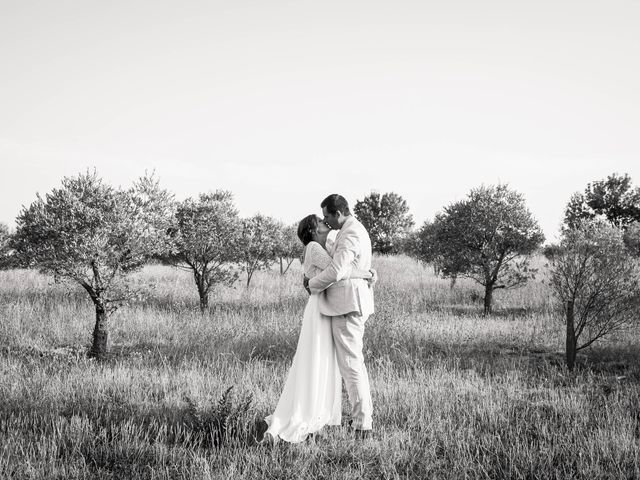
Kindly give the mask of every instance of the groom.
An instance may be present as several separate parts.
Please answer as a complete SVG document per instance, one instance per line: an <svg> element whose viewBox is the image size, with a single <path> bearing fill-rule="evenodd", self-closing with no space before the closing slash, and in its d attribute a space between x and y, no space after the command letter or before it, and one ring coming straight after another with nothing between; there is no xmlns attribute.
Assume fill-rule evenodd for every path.
<svg viewBox="0 0 640 480"><path fill-rule="evenodd" d="M321 273L309 280L308 286L312 293L326 292L319 296L320 313L331 317L333 335L340 372L345 382L352 408L352 426L356 431L356 437L363 439L368 437L372 428L372 404L368 374L364 363L363 348L363 338L365 322L374 311L373 292L366 280L348 278L353 267L367 270L371 268L372 251L370 238L364 226L351 214L348 203L342 195L332 194L323 200L321 204L325 222L332 228L339 231L331 252L333 259L331 264Z"/></svg>

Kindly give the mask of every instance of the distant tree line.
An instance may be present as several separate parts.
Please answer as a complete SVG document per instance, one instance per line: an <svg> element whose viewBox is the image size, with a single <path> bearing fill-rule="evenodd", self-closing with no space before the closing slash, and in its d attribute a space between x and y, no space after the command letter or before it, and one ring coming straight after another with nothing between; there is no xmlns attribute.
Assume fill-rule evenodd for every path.
<svg viewBox="0 0 640 480"><path fill-rule="evenodd" d="M638 322L640 315L640 188L634 187L629 175L612 174L605 179L589 183L583 192L572 195L566 207L560 243L547 245L542 250L549 261L549 283L556 298L566 325L566 362L569 369L574 369L577 353L602 338ZM491 313L493 292L497 289L507 289L523 285L537 273L529 266L532 255L540 251L544 237L538 224L526 207L523 196L503 185L474 188L465 199L447 206L431 220L427 220L418 230L408 232L406 226L395 231L401 232L394 244L402 246L402 251L433 267L436 273L451 280L453 286L458 277L468 277L484 287L484 313ZM398 217L407 212L403 208L398 208ZM383 222L371 223L370 229Z"/></svg>
<svg viewBox="0 0 640 480"><path fill-rule="evenodd" d="M302 256L302 243L293 241L295 229L267 216L239 217L230 192L219 191L180 201L160 186L153 174L142 177L129 189L117 189L107 184L93 171L70 178L64 178L61 185L22 210L16 219L17 229L11 234L5 225L0 226L0 266L7 268L20 267L35 268L58 279L76 282L85 290L95 306L96 318L90 355L100 358L109 355L111 349L110 330L110 317L116 310L144 293L130 282L130 274L140 269L153 258L192 272L202 311L208 310L210 292L217 285L232 285L244 271L248 287L255 272L280 262L280 272L284 274L295 259Z"/></svg>
<svg viewBox="0 0 640 480"><path fill-rule="evenodd" d="M192 273L202 312L208 311L211 292L219 285L233 285L242 274L248 287L256 272L277 265L283 276L304 251L293 226L261 214L240 218L231 192L220 190L179 201L160 185L154 175L145 175L126 190L105 184L94 171L69 178L63 178L62 185L24 208L17 217L15 233L0 223L0 268L29 267L81 285L95 305L96 316L91 355L101 358L110 353L109 317L114 311L144 293L132 284L129 277L152 258ZM492 313L494 291L522 286L538 273L531 266L532 256L539 252L545 237L521 194L502 184L476 187L462 200L452 203L416 229L406 201L395 192L373 192L355 203L354 213L370 232L373 250L381 255L403 253L431 266L436 274L451 280L452 288L460 277L470 278L484 289L484 314ZM640 190L632 186L630 177L615 175L589 184L583 193L574 194L567 204L561 242L543 247L550 266L550 284L561 306L567 326L567 364L573 369L576 353L602 337L631 323L638 313L638 259L640 255Z"/></svg>

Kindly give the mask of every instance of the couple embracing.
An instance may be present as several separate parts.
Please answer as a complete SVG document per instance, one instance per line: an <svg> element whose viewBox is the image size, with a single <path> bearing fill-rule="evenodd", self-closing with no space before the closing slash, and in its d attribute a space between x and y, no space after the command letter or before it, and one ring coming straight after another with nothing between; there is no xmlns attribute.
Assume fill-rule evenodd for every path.
<svg viewBox="0 0 640 480"><path fill-rule="evenodd" d="M347 201L340 195L332 194L321 203L324 219L313 215L306 216L298 225L298 236L305 246L303 258L304 284L310 296L305 308L296 352L275 411L265 419L268 426L263 443L276 443L279 439L294 443L301 442L328 425L340 425L342 410L342 379L344 379L351 407L351 425L357 439L367 438L372 428L372 404L368 375L363 356L363 338L365 323L374 310L372 285L376 280L376 272L371 269L372 250L369 236L363 225L351 215ZM331 229L340 230L334 242L327 246L327 236Z"/></svg>

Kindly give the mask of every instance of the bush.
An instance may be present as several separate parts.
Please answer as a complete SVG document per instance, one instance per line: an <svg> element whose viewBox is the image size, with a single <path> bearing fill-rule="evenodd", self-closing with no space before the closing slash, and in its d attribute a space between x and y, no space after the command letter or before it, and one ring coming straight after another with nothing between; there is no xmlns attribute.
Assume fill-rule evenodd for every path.
<svg viewBox="0 0 640 480"><path fill-rule="evenodd" d="M637 261L632 258L624 246L622 230L602 220L583 220L575 225L573 229L565 231L561 244L561 250L551 261L550 281L556 295L561 303L566 320L566 361L569 369L573 369L577 352L589 346L599 339L616 331L637 320L640 309L640 278Z"/></svg>

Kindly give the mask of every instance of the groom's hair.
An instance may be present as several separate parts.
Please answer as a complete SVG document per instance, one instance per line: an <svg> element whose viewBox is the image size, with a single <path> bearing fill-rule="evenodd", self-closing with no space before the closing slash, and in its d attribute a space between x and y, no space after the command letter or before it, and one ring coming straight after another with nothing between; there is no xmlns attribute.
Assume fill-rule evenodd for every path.
<svg viewBox="0 0 640 480"><path fill-rule="evenodd" d="M316 214L311 214L304 218L299 222L297 233L298 237L305 246L313 240L313 232L317 231L318 225L318 220Z"/></svg>
<svg viewBox="0 0 640 480"><path fill-rule="evenodd" d="M344 216L348 216L351 214L347 200L342 196L338 194L331 194L323 200L321 204L321 208L326 208L330 214L335 215L339 210Z"/></svg>

